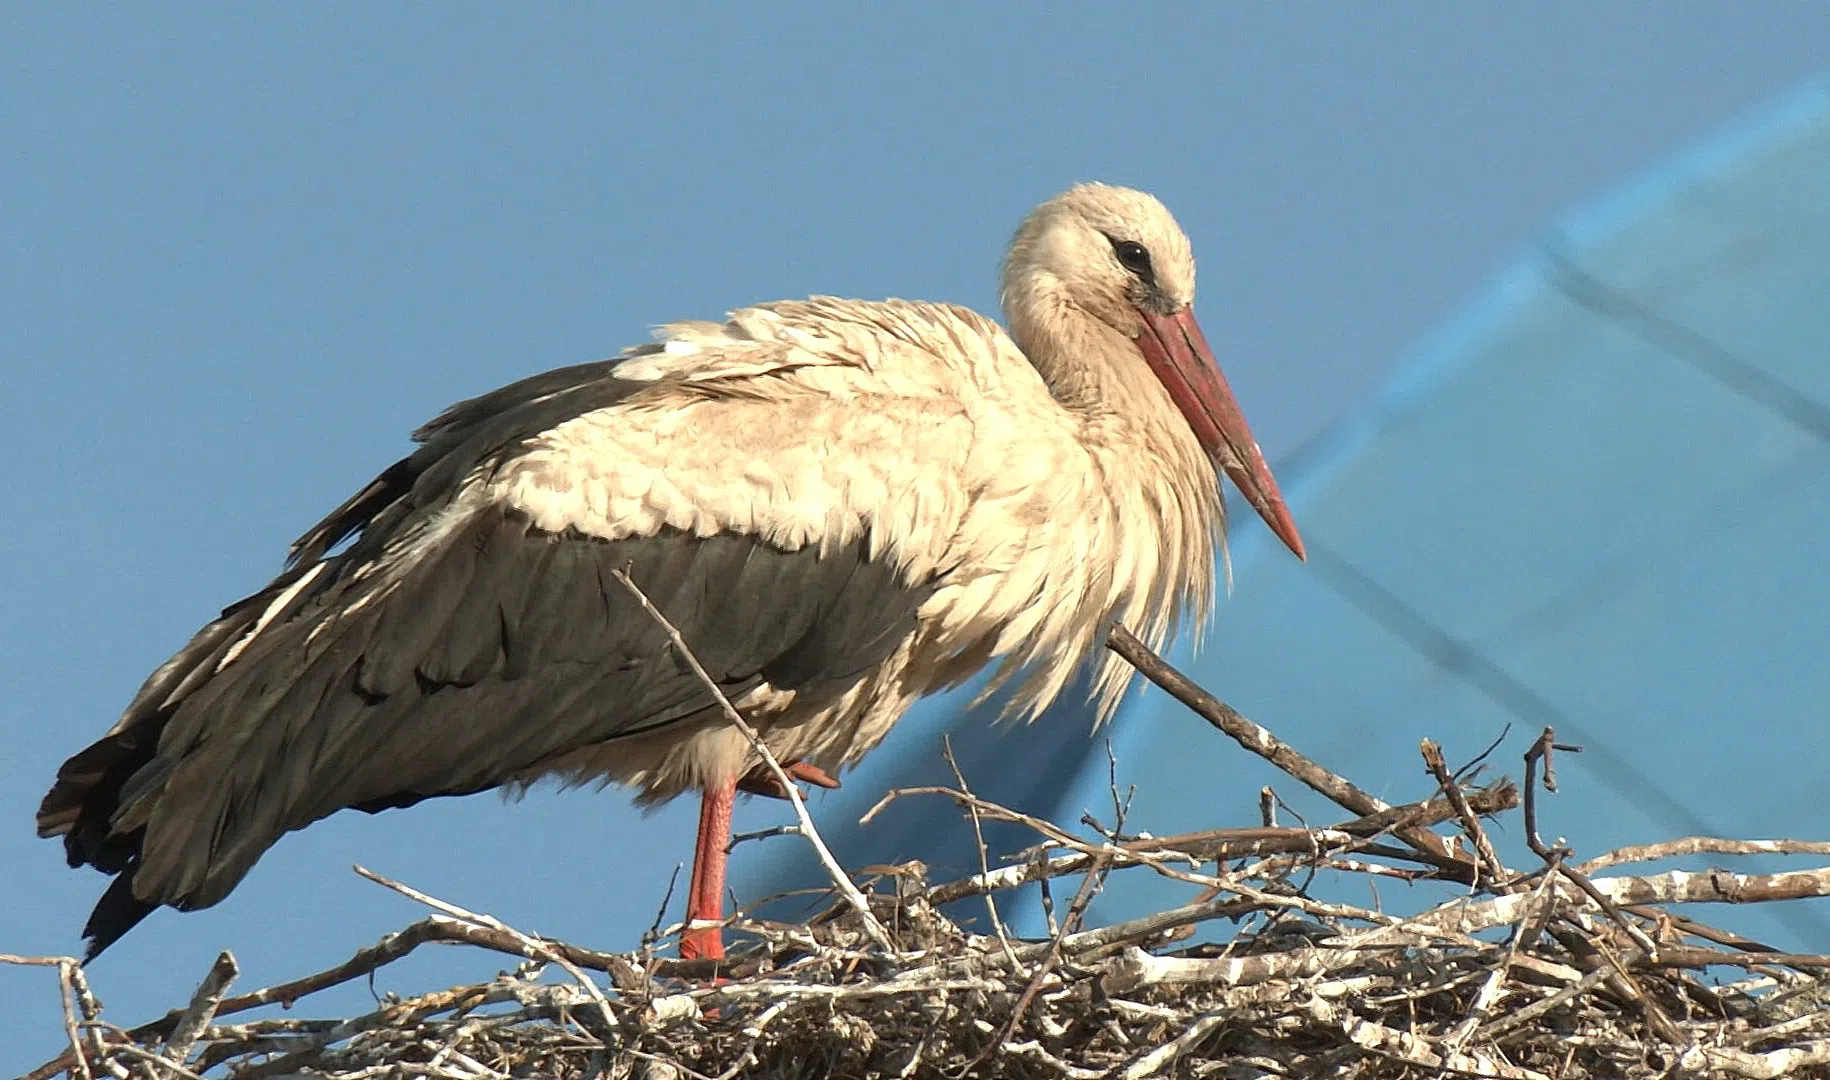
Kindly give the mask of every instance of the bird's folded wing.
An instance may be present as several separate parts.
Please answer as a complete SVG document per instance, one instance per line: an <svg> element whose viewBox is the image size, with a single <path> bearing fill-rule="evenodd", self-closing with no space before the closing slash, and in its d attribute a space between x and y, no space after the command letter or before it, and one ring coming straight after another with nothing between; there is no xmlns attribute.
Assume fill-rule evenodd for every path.
<svg viewBox="0 0 1830 1080"><path fill-rule="evenodd" d="M502 785L565 753L666 725L706 709L712 700L613 572L624 569L678 627L717 682L734 696L763 682L804 695L834 694L883 659L911 630L928 586L887 557L865 529L830 542L789 543L743 530L691 533L661 525L620 537L542 526L508 499L488 497L488 478L554 428L587 413L613 418L674 378L617 379L615 365L671 355L651 348L624 360L551 372L454 407L420 431L421 449L389 469L298 541L290 568L266 590L230 608L151 678L114 731L67 763L39 812L40 833L65 836L71 860L125 875L116 885L134 922L148 905L206 906L219 900L280 835L347 806L372 810ZM98 946L127 927L91 925ZM759 351L737 357L753 374Z"/></svg>

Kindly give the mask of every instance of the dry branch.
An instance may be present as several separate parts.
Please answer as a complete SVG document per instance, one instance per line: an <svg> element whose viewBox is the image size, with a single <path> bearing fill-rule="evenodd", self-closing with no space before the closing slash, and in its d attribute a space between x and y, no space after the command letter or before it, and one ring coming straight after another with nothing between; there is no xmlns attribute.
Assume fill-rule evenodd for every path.
<svg viewBox="0 0 1830 1080"><path fill-rule="evenodd" d="M1385 803L1281 741L1267 729L1244 717L1158 656L1124 626L1113 625L1106 644L1150 680L1230 738L1349 811L1363 816L1391 809ZM1402 840L1437 858L1465 864L1438 834L1407 824L1393 830Z"/></svg>

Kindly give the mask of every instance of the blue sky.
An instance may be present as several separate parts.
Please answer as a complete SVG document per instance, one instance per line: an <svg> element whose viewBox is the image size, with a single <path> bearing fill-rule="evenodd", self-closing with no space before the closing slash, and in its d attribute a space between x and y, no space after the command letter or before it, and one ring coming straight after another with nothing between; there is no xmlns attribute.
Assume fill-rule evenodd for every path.
<svg viewBox="0 0 1830 1080"><path fill-rule="evenodd" d="M1771 3L1752 21L1733 5L1323 8L932 4L889 16L855 5L681 6L629 15L601 6L352 5L0 6L0 367L11 452L1 635L9 691L0 702L0 952L66 953L104 879L64 869L57 845L31 838L30 814L59 761L107 727L143 676L216 609L265 582L294 535L406 448L405 433L448 403L533 371L611 354L655 323L808 292L949 299L991 310L1001 245L1027 207L1076 179L1104 179L1153 189L1177 212L1200 254L1202 320L1271 455L1292 451L1372 392L1411 346L1561 211L1818 71L1830 6ZM134 1024L181 1000L220 947L235 949L253 986L323 967L420 913L345 870L355 860L532 929L622 946L648 921L692 829L690 806L640 819L620 794L539 793L516 807L476 797L371 818L346 814L283 841L230 901L204 914L158 913L92 969L113 1021ZM54 980L41 971L0 969L0 995L23 1004L0 1015L0 1069L29 1067L58 1049ZM443 953L387 973L382 989L491 973L490 959Z"/></svg>

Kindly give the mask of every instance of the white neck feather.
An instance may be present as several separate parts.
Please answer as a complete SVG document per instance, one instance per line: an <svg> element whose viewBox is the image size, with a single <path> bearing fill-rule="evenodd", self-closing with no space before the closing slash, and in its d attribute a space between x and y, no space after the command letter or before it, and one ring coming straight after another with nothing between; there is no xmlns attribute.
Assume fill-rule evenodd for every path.
<svg viewBox="0 0 1830 1080"><path fill-rule="evenodd" d="M1079 421L1082 441L1098 463L1123 537L1115 568L1121 590L1112 615L1154 648L1160 648L1184 616L1195 621L1197 635L1210 614L1215 588L1215 548L1224 559L1225 522L1217 472L1188 425L1130 338L1048 289L1006 290L1011 336L1034 365L1061 406ZM1102 655L1095 660L1101 719L1109 716L1128 683L1129 666L1098 643Z"/></svg>

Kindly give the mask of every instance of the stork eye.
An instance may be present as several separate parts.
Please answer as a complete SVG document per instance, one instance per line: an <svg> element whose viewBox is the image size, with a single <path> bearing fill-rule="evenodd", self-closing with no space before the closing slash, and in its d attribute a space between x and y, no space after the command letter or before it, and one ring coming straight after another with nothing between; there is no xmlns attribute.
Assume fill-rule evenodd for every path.
<svg viewBox="0 0 1830 1080"><path fill-rule="evenodd" d="M1115 256L1125 268L1147 279L1152 275L1152 266L1149 252L1142 244L1135 241L1112 240Z"/></svg>

